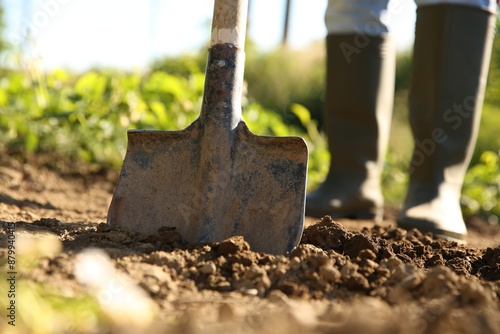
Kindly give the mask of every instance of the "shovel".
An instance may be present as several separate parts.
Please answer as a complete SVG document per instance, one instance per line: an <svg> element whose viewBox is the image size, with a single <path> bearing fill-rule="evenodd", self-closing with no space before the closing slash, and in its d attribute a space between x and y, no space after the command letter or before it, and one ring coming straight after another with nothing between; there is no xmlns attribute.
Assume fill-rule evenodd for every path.
<svg viewBox="0 0 500 334"><path fill-rule="evenodd" d="M305 194L308 152L303 138L257 136L250 132L242 118L241 101L244 66L244 46L248 0L215 0L214 14L201 113L198 119L182 131L128 130L128 147L118 182L108 212L108 225L142 233L157 233L160 227L175 227L183 239L191 243L216 242L238 235L242 235L254 251L276 254L283 254L292 250L300 240L304 223Z"/></svg>

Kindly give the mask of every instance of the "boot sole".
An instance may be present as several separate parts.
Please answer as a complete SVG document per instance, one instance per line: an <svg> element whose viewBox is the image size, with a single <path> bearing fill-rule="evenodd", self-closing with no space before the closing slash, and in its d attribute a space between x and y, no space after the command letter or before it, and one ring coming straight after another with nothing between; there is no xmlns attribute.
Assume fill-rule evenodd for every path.
<svg viewBox="0 0 500 334"><path fill-rule="evenodd" d="M402 218L398 218L397 221L398 227L408 231L413 229L417 229L419 231L424 234L428 233L432 233L434 237L442 238L449 241L453 241L458 243L465 244L467 238L467 234L458 233L437 228L434 223L429 222L424 220L416 219L405 217L404 220Z"/></svg>

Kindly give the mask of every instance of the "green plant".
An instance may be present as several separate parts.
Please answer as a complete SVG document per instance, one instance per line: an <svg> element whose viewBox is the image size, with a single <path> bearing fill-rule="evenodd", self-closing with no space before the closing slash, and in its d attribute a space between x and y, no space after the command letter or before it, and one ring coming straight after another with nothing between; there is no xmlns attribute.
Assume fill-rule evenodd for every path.
<svg viewBox="0 0 500 334"><path fill-rule="evenodd" d="M195 119L199 112L204 79L202 73L196 73L187 78L172 75L162 72L156 72L143 76L136 73L123 73L100 71L91 71L75 78L61 69L45 74L35 69L8 73L0 83L0 138L11 149L19 149L35 153L55 153L67 159L80 160L101 165L120 166L126 147L126 132L128 128L177 130L186 126Z"/></svg>
<svg viewBox="0 0 500 334"><path fill-rule="evenodd" d="M471 167L466 174L462 195L462 204L465 215L480 214L491 218L495 217L496 221L500 215L500 156L498 152L486 151L481 154L479 163Z"/></svg>
<svg viewBox="0 0 500 334"><path fill-rule="evenodd" d="M30 153L43 153L54 154L61 158L90 163L100 166L120 167L126 148L126 129L139 129L178 130L185 128L197 118L201 109L204 78L202 73L195 71L188 76L171 74L163 71L157 71L146 74L100 71L91 71L78 76L74 76L60 69L46 74L33 68L29 70L9 73L0 83L0 139L9 149L24 151ZM254 103L244 106L243 115L251 130L258 134L278 136L300 135L302 131L297 127L286 125L279 115Z"/></svg>
<svg viewBox="0 0 500 334"><path fill-rule="evenodd" d="M190 54L185 54L178 56L170 56L164 57L160 59L155 60L151 65L151 72L155 72L159 71L171 74L171 75L180 76L187 78L194 73L204 73L205 71L207 54L207 49L201 49L199 53L194 55Z"/></svg>

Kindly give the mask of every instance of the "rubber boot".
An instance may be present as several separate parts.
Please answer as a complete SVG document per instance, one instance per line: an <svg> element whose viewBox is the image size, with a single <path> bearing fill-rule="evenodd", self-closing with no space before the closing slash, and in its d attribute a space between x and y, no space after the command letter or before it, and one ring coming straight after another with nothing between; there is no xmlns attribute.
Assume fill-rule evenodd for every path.
<svg viewBox="0 0 500 334"><path fill-rule="evenodd" d="M355 34L345 35L328 35L327 40L327 77L324 121L331 158L330 168L326 179L317 190L308 195L306 201L306 215L317 217L329 215L335 218L374 219L378 221L383 217L383 197L381 191L380 180L389 136L394 96L395 50L394 41L388 36L370 36Z"/></svg>
<svg viewBox="0 0 500 334"><path fill-rule="evenodd" d="M474 7L458 5L431 5L418 7L411 83L409 99L411 127L415 143L410 169L410 183L404 206L397 219L400 227L407 229L416 228L423 232L431 232L436 236L460 242L466 239L467 233L460 207L460 195L464 177L474 149L480 118L496 20L493 14Z"/></svg>

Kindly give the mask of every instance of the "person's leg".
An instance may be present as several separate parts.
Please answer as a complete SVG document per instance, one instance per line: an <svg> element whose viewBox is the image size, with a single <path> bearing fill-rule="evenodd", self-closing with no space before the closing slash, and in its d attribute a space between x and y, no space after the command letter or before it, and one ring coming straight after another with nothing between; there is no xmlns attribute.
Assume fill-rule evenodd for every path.
<svg viewBox="0 0 500 334"><path fill-rule="evenodd" d="M406 229L417 228L423 232L432 232L436 235L455 240L465 240L467 231L463 220L459 201L464 176L474 149L478 130L496 20L493 14L485 8L452 4L437 4L427 5L421 4L435 1L421 1L418 6L409 103L410 109L410 122L415 144L410 170L410 182L406 201L398 219L399 226Z"/></svg>
<svg viewBox="0 0 500 334"><path fill-rule="evenodd" d="M319 217L323 216L361 218L381 220L383 211L383 199L380 188L380 179L388 141L393 104L395 60L395 47L386 27L380 20L381 13L386 7L388 1L338 1L330 1L326 16L326 22L328 30L327 43L327 75L324 120L331 160L328 176L318 189L307 196L306 207L306 215Z"/></svg>

